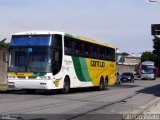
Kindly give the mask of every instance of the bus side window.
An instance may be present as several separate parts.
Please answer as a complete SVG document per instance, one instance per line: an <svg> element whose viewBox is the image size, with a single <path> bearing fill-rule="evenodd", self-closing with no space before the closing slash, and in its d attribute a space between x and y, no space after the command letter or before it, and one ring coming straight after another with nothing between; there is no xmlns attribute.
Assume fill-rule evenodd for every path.
<svg viewBox="0 0 160 120"><path fill-rule="evenodd" d="M71 54L71 47L69 38L65 38L64 44L64 48L65 54L71 55L69 54Z"/></svg>
<svg viewBox="0 0 160 120"><path fill-rule="evenodd" d="M96 58L100 59L101 58L100 47L97 46L96 49Z"/></svg>
<svg viewBox="0 0 160 120"><path fill-rule="evenodd" d="M101 55L101 59L103 59L104 61L105 57L105 51L104 47L101 47L100 50Z"/></svg>
<svg viewBox="0 0 160 120"><path fill-rule="evenodd" d="M87 42L84 46L84 48L85 56L88 57L89 55L89 46Z"/></svg>
<svg viewBox="0 0 160 120"><path fill-rule="evenodd" d="M108 60L109 60L109 49L107 47L105 50L105 59Z"/></svg>
<svg viewBox="0 0 160 120"><path fill-rule="evenodd" d="M92 58L93 58L93 47L90 43L89 48L89 57Z"/></svg>
<svg viewBox="0 0 160 120"><path fill-rule="evenodd" d="M83 54L83 50L82 46L83 48L83 43L76 40L75 43L75 53L77 56L81 56Z"/></svg>
<svg viewBox="0 0 160 120"><path fill-rule="evenodd" d="M109 60L112 61L112 50L113 49L109 48Z"/></svg>
<svg viewBox="0 0 160 120"><path fill-rule="evenodd" d="M82 42L80 42L80 56L86 57L85 56L85 44Z"/></svg>
<svg viewBox="0 0 160 120"><path fill-rule="evenodd" d="M71 53L74 54L75 54L75 41L73 40L71 40Z"/></svg>
<svg viewBox="0 0 160 120"><path fill-rule="evenodd" d="M75 54L78 55L79 53L79 45L77 41L75 43Z"/></svg>
<svg viewBox="0 0 160 120"><path fill-rule="evenodd" d="M114 61L115 61L115 49L112 49L111 52L111 60Z"/></svg>
<svg viewBox="0 0 160 120"><path fill-rule="evenodd" d="M96 46L93 46L93 58L96 58Z"/></svg>

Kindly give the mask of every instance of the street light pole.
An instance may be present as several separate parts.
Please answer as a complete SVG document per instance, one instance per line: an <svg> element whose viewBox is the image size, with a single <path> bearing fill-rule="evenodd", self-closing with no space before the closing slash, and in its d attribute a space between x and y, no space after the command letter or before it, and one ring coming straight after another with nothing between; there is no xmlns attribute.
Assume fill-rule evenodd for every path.
<svg viewBox="0 0 160 120"><path fill-rule="evenodd" d="M149 0L149 2L160 2L160 1L154 0Z"/></svg>
<svg viewBox="0 0 160 120"><path fill-rule="evenodd" d="M149 0L149 2L158 2L155 0Z"/></svg>

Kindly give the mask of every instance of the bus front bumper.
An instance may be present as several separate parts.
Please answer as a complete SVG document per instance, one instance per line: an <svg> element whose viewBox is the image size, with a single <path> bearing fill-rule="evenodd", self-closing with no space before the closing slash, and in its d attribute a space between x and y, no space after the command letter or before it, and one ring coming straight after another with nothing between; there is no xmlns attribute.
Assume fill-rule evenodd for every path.
<svg viewBox="0 0 160 120"><path fill-rule="evenodd" d="M9 88L22 89L53 89L54 86L52 86L53 84L51 80L8 80L8 86Z"/></svg>
<svg viewBox="0 0 160 120"><path fill-rule="evenodd" d="M142 74L141 77L141 79L155 79L154 74Z"/></svg>

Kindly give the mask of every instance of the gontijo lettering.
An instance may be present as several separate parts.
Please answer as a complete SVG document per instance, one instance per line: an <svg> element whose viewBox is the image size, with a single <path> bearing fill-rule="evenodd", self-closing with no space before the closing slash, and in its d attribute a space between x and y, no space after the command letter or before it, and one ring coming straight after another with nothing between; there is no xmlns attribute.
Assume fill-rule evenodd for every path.
<svg viewBox="0 0 160 120"><path fill-rule="evenodd" d="M105 62L97 61L93 60L92 59L90 63L91 67L105 67Z"/></svg>

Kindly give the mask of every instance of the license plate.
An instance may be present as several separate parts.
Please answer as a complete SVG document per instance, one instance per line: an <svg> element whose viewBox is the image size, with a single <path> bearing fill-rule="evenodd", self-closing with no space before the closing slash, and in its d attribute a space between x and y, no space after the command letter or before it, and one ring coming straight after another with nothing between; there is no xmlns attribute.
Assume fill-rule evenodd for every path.
<svg viewBox="0 0 160 120"><path fill-rule="evenodd" d="M8 85L8 88L15 88L15 85Z"/></svg>

